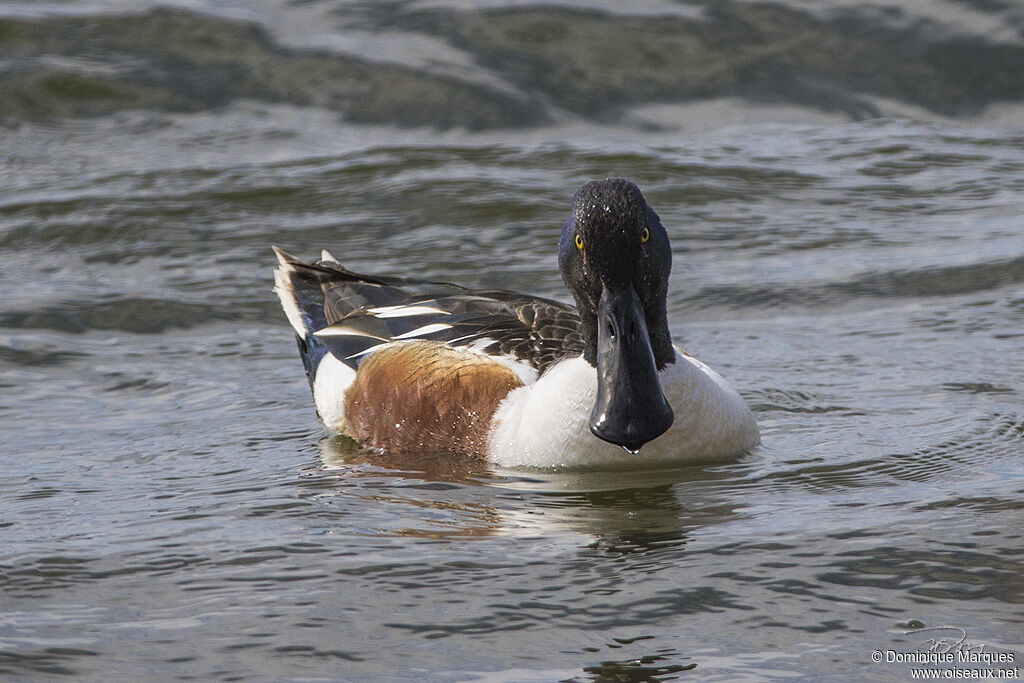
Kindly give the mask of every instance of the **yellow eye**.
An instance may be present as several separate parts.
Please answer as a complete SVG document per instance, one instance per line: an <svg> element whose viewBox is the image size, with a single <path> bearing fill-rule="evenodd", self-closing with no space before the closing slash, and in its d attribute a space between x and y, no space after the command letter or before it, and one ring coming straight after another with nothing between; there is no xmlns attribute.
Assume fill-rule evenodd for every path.
<svg viewBox="0 0 1024 683"><path fill-rule="evenodd" d="M582 236L578 234L576 234L575 239L575 244L578 249L582 250L584 245Z"/></svg>
<svg viewBox="0 0 1024 683"><path fill-rule="evenodd" d="M650 238L650 232L648 228L644 226L641 236L641 243L647 243Z"/></svg>

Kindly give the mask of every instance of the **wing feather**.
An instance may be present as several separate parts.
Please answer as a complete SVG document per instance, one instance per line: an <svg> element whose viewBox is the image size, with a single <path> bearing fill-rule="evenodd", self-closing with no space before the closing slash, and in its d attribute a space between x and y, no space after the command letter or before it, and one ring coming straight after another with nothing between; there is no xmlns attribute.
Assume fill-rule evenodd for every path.
<svg viewBox="0 0 1024 683"><path fill-rule="evenodd" d="M560 359L580 355L584 344L578 332L578 313L574 307L555 301L502 290L471 290L451 283L418 281L412 279L370 277L350 271L333 258L305 264L289 255L284 255L296 286L294 290L301 310L320 309L323 313L306 317L323 325L310 331L331 354L354 369L365 359L368 350L394 340L422 339L447 343L454 348L467 348L526 364L539 374Z"/></svg>

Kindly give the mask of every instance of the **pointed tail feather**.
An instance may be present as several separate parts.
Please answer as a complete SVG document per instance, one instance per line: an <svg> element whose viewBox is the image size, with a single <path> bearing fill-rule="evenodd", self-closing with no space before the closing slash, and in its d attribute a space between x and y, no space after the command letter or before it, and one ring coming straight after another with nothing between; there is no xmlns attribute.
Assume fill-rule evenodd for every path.
<svg viewBox="0 0 1024 683"><path fill-rule="evenodd" d="M279 263L274 272L275 278L274 290L278 295L287 318L294 330L302 361L311 387L313 386L318 365L329 349L313 332L328 326L324 314L324 296L320 282L314 271L290 254L274 246L273 248Z"/></svg>

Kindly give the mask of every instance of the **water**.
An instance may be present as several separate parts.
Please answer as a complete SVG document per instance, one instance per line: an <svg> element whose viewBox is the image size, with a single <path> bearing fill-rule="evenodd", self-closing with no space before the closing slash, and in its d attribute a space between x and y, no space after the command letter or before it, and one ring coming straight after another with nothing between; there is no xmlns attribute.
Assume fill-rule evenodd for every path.
<svg viewBox="0 0 1024 683"><path fill-rule="evenodd" d="M870 661L874 650L909 652L956 631L906 634L919 627L958 626L971 644L1024 657L1024 504L1024 106L1022 11L1013 3L807 4L647 3L630 13L580 1L526 8L504 3L235 3L206 0L177 9L117 1L0 7L0 675L8 677L409 680L904 680L911 665ZM527 291L565 300L553 251L572 193L585 179L623 174L639 183L671 232L675 256L669 316L679 344L726 375L755 409L765 444L732 465L615 474L497 471L457 458L368 456L324 432L316 419L290 331L271 290L272 243L308 257L327 246L353 268Z"/></svg>

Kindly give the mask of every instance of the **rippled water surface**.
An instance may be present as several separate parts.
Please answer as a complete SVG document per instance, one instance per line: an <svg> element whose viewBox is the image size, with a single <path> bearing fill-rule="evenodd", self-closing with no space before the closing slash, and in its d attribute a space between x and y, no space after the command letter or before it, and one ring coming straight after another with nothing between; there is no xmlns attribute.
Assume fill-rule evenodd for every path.
<svg viewBox="0 0 1024 683"><path fill-rule="evenodd" d="M972 646L1024 656L1024 13L1012 3L645 3L627 12L610 4L208 2L173 5L121 2L0 6L0 677L401 680L904 680L911 665L871 661L873 651L911 652L960 631L906 632L927 627L958 627ZM764 444L732 465L625 473L516 472L454 458L373 456L326 434L316 418L291 333L272 291L272 243L308 257L327 246L351 268L520 290L566 300L554 257L557 236L576 186L612 174L636 180L669 229L675 255L668 311L676 342L727 376L753 406Z"/></svg>

